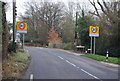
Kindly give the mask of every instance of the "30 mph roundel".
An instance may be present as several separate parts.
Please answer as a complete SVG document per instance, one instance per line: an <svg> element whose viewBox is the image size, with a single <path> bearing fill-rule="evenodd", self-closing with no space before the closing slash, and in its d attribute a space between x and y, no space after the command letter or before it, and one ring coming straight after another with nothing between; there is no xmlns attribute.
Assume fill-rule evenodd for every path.
<svg viewBox="0 0 120 81"><path fill-rule="evenodd" d="M25 24L24 23L20 23L19 27L20 29L24 29L25 28Z"/></svg>
<svg viewBox="0 0 120 81"><path fill-rule="evenodd" d="M92 32L95 33L97 32L97 28L96 27L92 27Z"/></svg>
<svg viewBox="0 0 120 81"><path fill-rule="evenodd" d="M92 37L99 37L99 26L90 26L89 29L89 36Z"/></svg>

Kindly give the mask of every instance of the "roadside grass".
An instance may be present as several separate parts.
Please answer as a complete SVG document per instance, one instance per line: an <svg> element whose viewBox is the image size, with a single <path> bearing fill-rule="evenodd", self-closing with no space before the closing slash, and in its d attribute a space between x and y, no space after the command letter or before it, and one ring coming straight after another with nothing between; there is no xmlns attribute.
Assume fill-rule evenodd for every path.
<svg viewBox="0 0 120 81"><path fill-rule="evenodd" d="M106 56L97 55L91 54L85 54L80 56L83 56L88 57L99 61L103 61L106 62ZM110 57L108 57L108 61L107 62L116 64L120 64L120 61L119 63L120 59L120 58Z"/></svg>
<svg viewBox="0 0 120 81"><path fill-rule="evenodd" d="M27 67L30 61L29 56L26 52L17 52L16 54L10 55L8 59L3 61L3 66L2 67L3 71L2 75L3 73L3 79L17 79L21 78L21 77L23 73Z"/></svg>

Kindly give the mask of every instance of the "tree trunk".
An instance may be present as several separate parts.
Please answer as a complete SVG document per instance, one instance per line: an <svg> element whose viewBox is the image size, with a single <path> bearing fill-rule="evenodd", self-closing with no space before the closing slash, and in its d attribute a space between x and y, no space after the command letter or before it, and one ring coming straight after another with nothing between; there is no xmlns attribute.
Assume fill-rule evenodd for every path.
<svg viewBox="0 0 120 81"><path fill-rule="evenodd" d="M8 50L8 30L6 18L5 7L6 4L4 3L2 3L2 31L3 29L2 34L2 57L3 59L7 58Z"/></svg>

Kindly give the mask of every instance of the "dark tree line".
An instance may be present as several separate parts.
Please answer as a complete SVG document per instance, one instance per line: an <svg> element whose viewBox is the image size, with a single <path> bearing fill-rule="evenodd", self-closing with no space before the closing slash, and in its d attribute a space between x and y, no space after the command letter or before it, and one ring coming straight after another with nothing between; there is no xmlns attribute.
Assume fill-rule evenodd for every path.
<svg viewBox="0 0 120 81"><path fill-rule="evenodd" d="M59 30L61 29L60 27L60 23L62 19L62 9L63 5L60 5L63 3L57 3L57 4L45 2L43 3L28 3L30 2L26 3L27 9L29 10L26 10L25 16L21 16L21 19L19 20L25 21L29 23L29 27L27 37L26 35L27 39L26 37L27 40L44 41L42 42L46 43L48 38L48 33L52 27L55 27L59 34L60 34Z"/></svg>
<svg viewBox="0 0 120 81"><path fill-rule="evenodd" d="M67 42L72 42L74 37L74 30L73 28L74 26L73 18L69 12L71 11L69 11L65 12L66 8L64 3L60 2L56 3L52 2L43 2L39 3L33 2L27 2L25 5L26 10L25 15L21 15L20 17L20 21L23 21L28 22L29 26L27 35L26 36L26 40L32 40L41 42L46 43L48 42L48 34L51 28L54 27L58 34L61 38L65 38L63 40L65 43L67 39ZM72 36L73 36L73 37L69 37Z"/></svg>

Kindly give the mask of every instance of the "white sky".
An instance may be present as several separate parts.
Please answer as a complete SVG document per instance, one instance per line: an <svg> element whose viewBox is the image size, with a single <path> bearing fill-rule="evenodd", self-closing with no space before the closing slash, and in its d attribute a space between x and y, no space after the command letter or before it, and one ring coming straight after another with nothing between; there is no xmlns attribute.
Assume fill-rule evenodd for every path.
<svg viewBox="0 0 120 81"><path fill-rule="evenodd" d="M25 10L23 6L24 6L24 2L28 2L33 1L38 2L42 1L49 2L66 2L64 3L69 2L79 2L77 1L86 3L87 2L88 4L88 0L16 0L17 11L17 15L18 17L21 12L23 14ZM12 15L13 11L12 6L12 1L14 0L1 0L8 3L7 12L6 11L7 19L7 20L11 22L12 24L13 17L13 13Z"/></svg>

